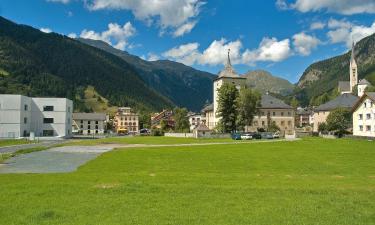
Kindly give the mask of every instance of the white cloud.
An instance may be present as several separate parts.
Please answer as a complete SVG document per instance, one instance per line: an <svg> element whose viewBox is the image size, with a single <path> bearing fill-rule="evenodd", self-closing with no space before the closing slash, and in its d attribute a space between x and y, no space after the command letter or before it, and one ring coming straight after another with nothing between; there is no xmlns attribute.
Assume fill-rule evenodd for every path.
<svg viewBox="0 0 375 225"><path fill-rule="evenodd" d="M50 33L53 31L49 28L40 28L40 32L41 31L45 33Z"/></svg>
<svg viewBox="0 0 375 225"><path fill-rule="evenodd" d="M173 34L174 37L178 37L182 36L187 33L190 33L191 31L195 26L197 22L195 21L191 22L189 22L181 26L174 31Z"/></svg>
<svg viewBox="0 0 375 225"><path fill-rule="evenodd" d="M327 36L329 39L331 44L332 43L345 43L348 48L350 48L353 41L357 42L366 37L371 35L375 33L375 22L370 26L369 27L362 25L356 25L350 22L343 20L339 21L331 19L328 26L328 27L333 29L327 32Z"/></svg>
<svg viewBox="0 0 375 225"><path fill-rule="evenodd" d="M287 39L279 41L275 38L264 38L257 49L251 50L247 49L242 51L243 44L240 40L229 42L223 38L222 39L213 41L205 50L201 51L198 50L199 44L197 43L190 43L173 48L163 53L164 57L189 65L197 64L213 66L222 64L226 62L227 56L226 52L229 48L231 51L231 59L233 64L247 64L252 65L259 61L278 62L285 59L291 55L290 41Z"/></svg>
<svg viewBox="0 0 375 225"><path fill-rule="evenodd" d="M47 0L47 2L54 2L66 4L70 2L70 0Z"/></svg>
<svg viewBox="0 0 375 225"><path fill-rule="evenodd" d="M85 0L86 6L91 10L130 10L137 19L145 21L149 24L155 23L162 28L162 30L169 28L175 29L174 34L176 36L180 36L191 31L195 25L196 22L191 21L199 15L201 7L204 3L203 1L199 0L127 0Z"/></svg>
<svg viewBox="0 0 375 225"><path fill-rule="evenodd" d="M294 3L290 4L287 3L286 0L278 0L276 3L277 6L282 9L295 9L301 12L309 12L313 11L314 12L318 11L325 10L329 12L333 12L346 15L360 14L363 13L375 13L375 0L295 0Z"/></svg>
<svg viewBox="0 0 375 225"><path fill-rule="evenodd" d="M136 30L129 21L122 26L116 23L112 23L108 24L108 28L107 30L100 33L96 32L92 30L86 30L86 29L81 32L80 37L83 38L97 40L101 40L110 44L114 47L121 50L124 50L128 44L127 42L128 38L129 38L135 35L136 31Z"/></svg>
<svg viewBox="0 0 375 225"><path fill-rule="evenodd" d="M314 36L309 35L303 32L296 34L293 37L293 43L295 51L300 54L304 56L306 56L310 55L312 50L314 49L321 43L319 39Z"/></svg>
<svg viewBox="0 0 375 225"><path fill-rule="evenodd" d="M156 61L160 59L160 58L157 54L153 53L148 53L148 57L147 60L150 61Z"/></svg>
<svg viewBox="0 0 375 225"><path fill-rule="evenodd" d="M75 33L71 33L67 35L69 37L74 39L77 38L77 34Z"/></svg>
<svg viewBox="0 0 375 225"><path fill-rule="evenodd" d="M311 30L317 30L324 29L326 26L326 24L322 22L315 22L311 24L310 27Z"/></svg>

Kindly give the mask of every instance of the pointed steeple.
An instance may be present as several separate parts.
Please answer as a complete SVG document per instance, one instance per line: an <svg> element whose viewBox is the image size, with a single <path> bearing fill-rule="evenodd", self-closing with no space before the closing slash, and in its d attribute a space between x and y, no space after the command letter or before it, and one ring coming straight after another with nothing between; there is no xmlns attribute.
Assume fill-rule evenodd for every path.
<svg viewBox="0 0 375 225"><path fill-rule="evenodd" d="M232 67L230 57L230 49L228 49L228 53L227 60L225 67Z"/></svg>
<svg viewBox="0 0 375 225"><path fill-rule="evenodd" d="M232 66L230 56L230 49L228 49L228 51L227 62L226 62L224 70L223 70L219 73L219 77L239 77L239 76L236 72Z"/></svg>
<svg viewBox="0 0 375 225"><path fill-rule="evenodd" d="M353 40L352 45L351 58L351 62L355 61L355 44Z"/></svg>

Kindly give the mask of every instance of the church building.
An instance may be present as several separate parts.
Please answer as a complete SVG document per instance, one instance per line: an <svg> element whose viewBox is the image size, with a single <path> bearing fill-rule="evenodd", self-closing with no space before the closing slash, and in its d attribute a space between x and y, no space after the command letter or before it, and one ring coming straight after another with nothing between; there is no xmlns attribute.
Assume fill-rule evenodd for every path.
<svg viewBox="0 0 375 225"><path fill-rule="evenodd" d="M352 47L350 63L350 70L349 72L350 76L349 77L349 81L339 81L339 87L338 87L340 94L352 93L354 89L358 84L358 68L357 63L355 59L355 45L353 41Z"/></svg>

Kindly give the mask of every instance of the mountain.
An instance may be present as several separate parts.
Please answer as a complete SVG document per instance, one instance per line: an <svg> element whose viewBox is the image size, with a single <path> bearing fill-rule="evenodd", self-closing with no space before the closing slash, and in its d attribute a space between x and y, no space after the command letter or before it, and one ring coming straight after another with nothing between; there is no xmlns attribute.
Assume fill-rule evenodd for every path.
<svg viewBox="0 0 375 225"><path fill-rule="evenodd" d="M243 75L247 78L247 86L254 88L258 90L263 93L267 92L267 91L278 94L285 95L292 93L294 88L294 85L292 84L287 80L274 76L270 73L266 71L262 70L256 70L254 71L250 71Z"/></svg>
<svg viewBox="0 0 375 225"><path fill-rule="evenodd" d="M305 70L298 83L298 90L296 94L300 101L307 103L308 99L319 96L325 93L334 91L338 86L338 81L349 81L349 72L351 51L350 51L342 55L314 63ZM363 39L355 45L355 56L358 65L359 79L365 78L373 84L375 84L375 34Z"/></svg>
<svg viewBox="0 0 375 225"><path fill-rule="evenodd" d="M120 58L99 49L86 45L62 35L51 33L47 34L28 26L16 24L0 16L0 93L14 93L32 96L46 96L67 97L75 101L76 108L85 109L81 104L80 97L84 96L84 90L91 85L102 96L108 100L110 105L129 106L151 110L159 110L163 108L174 106L171 101L154 90L148 87L133 67Z"/></svg>
<svg viewBox="0 0 375 225"><path fill-rule="evenodd" d="M175 105L182 106L194 111L197 111L201 110L206 101L212 101L212 93L213 95L212 87L214 75L209 73L200 71L177 62L165 60L151 61L147 61L123 51L114 48L108 44L102 41L78 38L79 41L86 44L103 50L119 57L134 67L135 69L149 87L154 89L171 100Z"/></svg>

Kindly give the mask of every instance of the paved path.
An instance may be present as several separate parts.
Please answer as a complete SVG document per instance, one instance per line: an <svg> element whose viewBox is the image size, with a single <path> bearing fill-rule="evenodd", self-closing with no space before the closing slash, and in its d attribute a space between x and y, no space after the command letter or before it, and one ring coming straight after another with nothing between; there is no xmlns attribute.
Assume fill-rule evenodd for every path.
<svg viewBox="0 0 375 225"><path fill-rule="evenodd" d="M16 145L10 146L0 147L0 153L13 153L19 150L28 149L38 147L50 147L57 144L61 144L69 140L60 140L58 141L45 141L37 143L28 144Z"/></svg>
<svg viewBox="0 0 375 225"><path fill-rule="evenodd" d="M103 153L114 149L125 148L145 148L168 147L193 146L225 145L248 144L274 142L279 142L294 141L299 139L295 139L293 140L274 140L252 141L235 142L213 143L202 143L180 144L165 144L161 145L153 144L105 144L93 146L71 146L55 147L44 151L34 152L17 156L8 160L4 163L0 165L0 174L3 173L58 173L71 172L77 170L78 167L97 157Z"/></svg>

